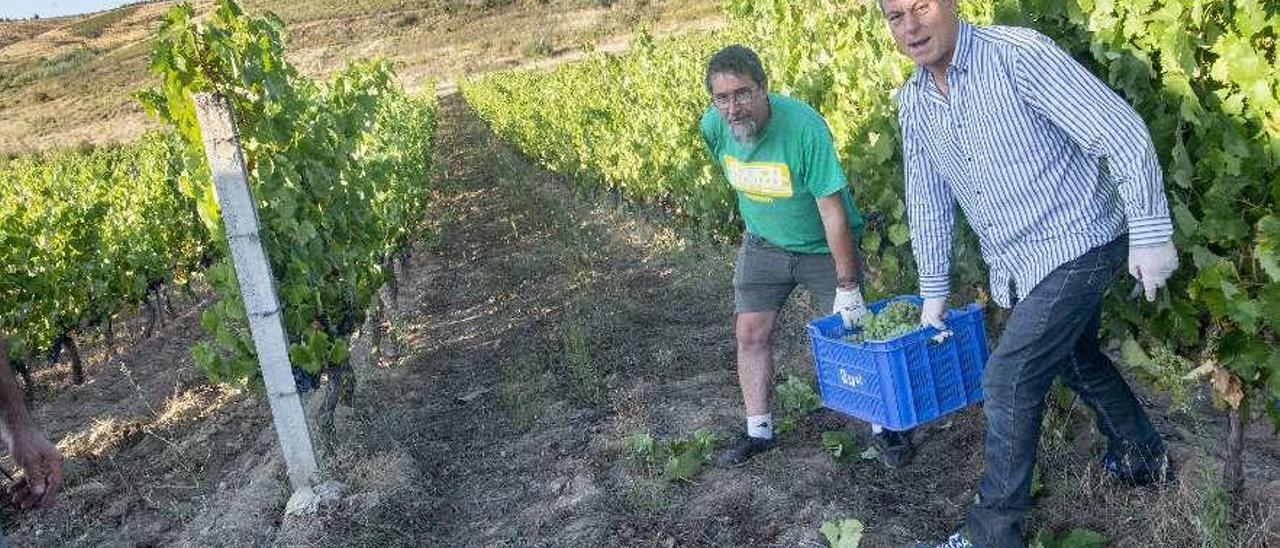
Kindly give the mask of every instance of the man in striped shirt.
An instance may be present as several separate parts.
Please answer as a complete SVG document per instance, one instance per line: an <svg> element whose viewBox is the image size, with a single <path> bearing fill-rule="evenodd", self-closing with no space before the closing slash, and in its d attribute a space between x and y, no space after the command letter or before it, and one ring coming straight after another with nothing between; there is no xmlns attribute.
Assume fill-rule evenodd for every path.
<svg viewBox="0 0 1280 548"><path fill-rule="evenodd" d="M1098 429L1109 439L1104 464L1120 481L1142 485L1166 477L1169 469L1162 441L1124 380L1098 346L1102 298L1127 255L1128 268L1152 301L1178 263L1161 172L1147 128L1131 107L1048 38L1026 28L972 26L957 17L956 0L881 0L881 7L899 50L916 61L916 70L897 95L903 139L909 221L924 305L921 323L943 326L949 285L950 253L957 202L978 236L996 303L1013 311L985 370L986 422L985 465L977 497L961 530L940 546L1023 547L1023 518L1030 505L1030 481L1039 441L1044 398L1056 376L1077 392L1096 414Z"/></svg>

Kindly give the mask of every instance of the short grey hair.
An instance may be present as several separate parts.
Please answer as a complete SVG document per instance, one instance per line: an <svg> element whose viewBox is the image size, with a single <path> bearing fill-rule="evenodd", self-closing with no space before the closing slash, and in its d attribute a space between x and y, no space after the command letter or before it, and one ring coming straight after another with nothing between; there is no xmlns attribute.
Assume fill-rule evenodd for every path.
<svg viewBox="0 0 1280 548"><path fill-rule="evenodd" d="M767 77L759 57L752 49L741 45L735 44L721 49L711 57L708 62L704 83L709 94L711 90L711 79L714 74L723 73L731 73L750 78L763 88L767 87Z"/></svg>

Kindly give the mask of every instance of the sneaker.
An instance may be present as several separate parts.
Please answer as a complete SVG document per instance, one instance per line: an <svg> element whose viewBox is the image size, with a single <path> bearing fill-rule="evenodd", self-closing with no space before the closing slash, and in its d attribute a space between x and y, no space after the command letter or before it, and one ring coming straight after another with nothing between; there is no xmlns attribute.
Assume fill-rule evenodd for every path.
<svg viewBox="0 0 1280 548"><path fill-rule="evenodd" d="M957 532L949 537L947 540L941 543L917 543L914 548L975 548L977 546L964 537L962 533Z"/></svg>
<svg viewBox="0 0 1280 548"><path fill-rule="evenodd" d="M872 435L874 446L877 450L882 464L891 469L896 469L906 465L913 453L913 446L911 440L912 430L896 431L886 429Z"/></svg>
<svg viewBox="0 0 1280 548"><path fill-rule="evenodd" d="M1131 487L1138 487L1156 484L1169 484L1175 480L1173 465L1165 453L1156 458L1148 460L1127 456L1123 458L1119 457L1113 451L1109 451L1104 455L1102 463L1104 468L1123 485Z"/></svg>
<svg viewBox="0 0 1280 548"><path fill-rule="evenodd" d="M778 442L776 438L755 438L743 434L733 441L716 459L716 465L723 467L729 467L741 465L757 454L775 448Z"/></svg>

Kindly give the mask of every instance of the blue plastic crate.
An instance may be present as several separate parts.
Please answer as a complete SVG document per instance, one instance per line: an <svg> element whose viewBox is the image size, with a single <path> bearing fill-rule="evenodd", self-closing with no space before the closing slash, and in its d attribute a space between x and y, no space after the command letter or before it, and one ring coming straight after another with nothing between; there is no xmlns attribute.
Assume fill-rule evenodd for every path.
<svg viewBox="0 0 1280 548"><path fill-rule="evenodd" d="M954 335L937 341L938 329L926 326L888 341L848 342L842 339L853 331L846 331L838 314L812 321L808 325L822 401L826 407L893 430L905 430L983 400L981 383L984 367L989 354L981 305L969 304L963 308L949 310L943 320ZM871 303L869 309L877 313L891 302L905 299L921 305L920 297L910 295L891 298Z"/></svg>

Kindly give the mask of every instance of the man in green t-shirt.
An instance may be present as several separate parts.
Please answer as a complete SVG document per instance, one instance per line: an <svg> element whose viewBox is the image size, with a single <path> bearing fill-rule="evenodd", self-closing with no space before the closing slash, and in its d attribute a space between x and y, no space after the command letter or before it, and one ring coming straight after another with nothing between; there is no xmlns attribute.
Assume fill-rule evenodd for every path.
<svg viewBox="0 0 1280 548"><path fill-rule="evenodd" d="M746 432L717 457L719 465L736 465L775 446L770 409L770 387L773 375L772 336L780 308L798 284L813 293L821 309L839 313L850 327L866 309L860 289L860 266L853 235L862 231L864 221L854 204L825 121L812 107L798 100L768 92L765 73L757 55L746 47L734 45L717 52L708 62L705 84L713 100L701 120L701 133L710 152L737 193L738 207L747 229L736 260L734 279L738 373L746 410ZM885 464L896 468L910 452L909 435L872 427Z"/></svg>

